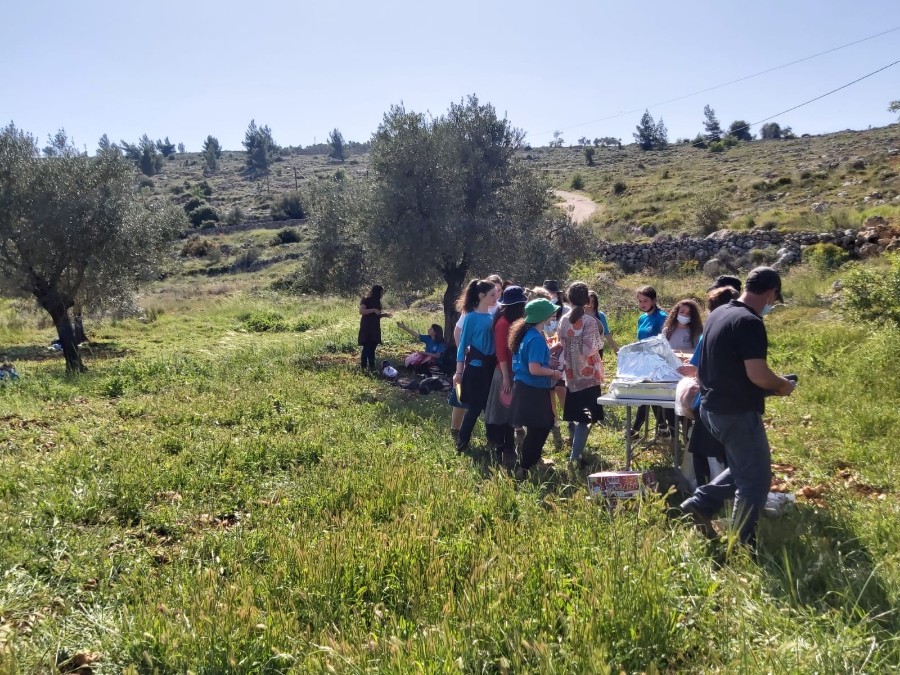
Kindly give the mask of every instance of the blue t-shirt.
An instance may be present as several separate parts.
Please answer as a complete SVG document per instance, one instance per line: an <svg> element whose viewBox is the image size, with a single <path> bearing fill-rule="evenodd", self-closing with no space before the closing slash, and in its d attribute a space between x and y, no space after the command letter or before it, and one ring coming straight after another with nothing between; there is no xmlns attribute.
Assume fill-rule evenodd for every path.
<svg viewBox="0 0 900 675"><path fill-rule="evenodd" d="M690 360L689 359L689 364L699 368L701 356L701 348L703 340L703 336L701 335L696 346L693 354Z"/></svg>
<svg viewBox="0 0 900 675"><path fill-rule="evenodd" d="M597 319L601 325L603 335L610 335L611 331L610 330L607 321L607 317L603 311L598 311L595 315Z"/></svg>
<svg viewBox="0 0 900 675"><path fill-rule="evenodd" d="M650 313L642 313L638 320L638 327L637 336L638 340L642 340L659 335L662 331L667 315L663 310L658 308Z"/></svg>
<svg viewBox="0 0 900 675"><path fill-rule="evenodd" d="M446 344L444 342L436 343L428 334L421 334L419 337L419 341L425 344L425 353L437 356L443 353L446 348Z"/></svg>
<svg viewBox="0 0 900 675"><path fill-rule="evenodd" d="M472 312L466 314L463 322L457 354L457 361L464 361L467 347L473 347L485 355L495 355L495 349L493 327L493 317L490 313ZM474 366L481 366L483 362L479 359L473 359L468 364Z"/></svg>
<svg viewBox="0 0 900 675"><path fill-rule="evenodd" d="M514 381L519 381L532 387L550 389L552 385L551 378L546 376L536 376L531 374L529 370L529 363L538 363L545 367L550 368L550 352L543 335L531 326L526 332L518 349L512 358Z"/></svg>

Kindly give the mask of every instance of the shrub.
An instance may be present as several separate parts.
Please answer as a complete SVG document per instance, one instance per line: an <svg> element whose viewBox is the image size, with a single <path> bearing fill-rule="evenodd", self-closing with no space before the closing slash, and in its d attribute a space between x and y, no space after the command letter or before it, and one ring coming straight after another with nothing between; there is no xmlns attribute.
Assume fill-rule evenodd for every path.
<svg viewBox="0 0 900 675"><path fill-rule="evenodd" d="M693 202L694 211L693 220L695 226L701 234L706 235L710 234L718 229L719 224L727 218L728 211L720 195L714 194L712 195L703 195L696 198Z"/></svg>
<svg viewBox="0 0 900 675"><path fill-rule="evenodd" d="M720 140L714 141L709 144L709 148L710 152L717 153L723 152L726 148L724 142Z"/></svg>
<svg viewBox="0 0 900 675"><path fill-rule="evenodd" d="M593 146L584 146L583 151L584 156L587 166L594 166L594 158L596 150Z"/></svg>
<svg viewBox="0 0 900 675"><path fill-rule="evenodd" d="M226 216L225 220L228 225L238 225L243 223L245 219L245 214L241 207L236 205L229 210Z"/></svg>
<svg viewBox="0 0 900 675"><path fill-rule="evenodd" d="M199 225L200 231L212 229L217 227L217 222L212 220L203 220Z"/></svg>
<svg viewBox="0 0 900 675"><path fill-rule="evenodd" d="M169 192L176 196L184 193L184 188L180 185L175 185L169 186Z"/></svg>
<svg viewBox="0 0 900 675"><path fill-rule="evenodd" d="M270 213L272 220L277 221L292 219L301 219L305 217L305 210L299 193L294 192L283 195L271 206Z"/></svg>
<svg viewBox="0 0 900 675"><path fill-rule="evenodd" d="M148 177L143 177L139 182L139 186L142 188L151 188L155 187L155 183L152 179Z"/></svg>
<svg viewBox="0 0 900 675"><path fill-rule="evenodd" d="M888 256L889 266L888 270L855 264L844 280L842 295L842 307L852 318L879 324L886 324L895 328L900 328L900 255L895 254Z"/></svg>
<svg viewBox="0 0 900 675"><path fill-rule="evenodd" d="M202 199L196 196L192 196L183 206L185 213L189 214L196 209L205 203Z"/></svg>
<svg viewBox="0 0 900 675"><path fill-rule="evenodd" d="M804 248L801 255L803 262L807 264L814 270L823 276L837 269L849 260L849 254L838 246L830 243L819 243Z"/></svg>
<svg viewBox="0 0 900 675"><path fill-rule="evenodd" d="M213 242L207 238L203 238L198 235L191 235L185 242L180 253L181 257L205 257L211 252L214 246Z"/></svg>
<svg viewBox="0 0 900 675"><path fill-rule="evenodd" d="M756 248L750 250L748 255L749 259L755 266L766 265L774 261L774 252L770 249L762 249Z"/></svg>
<svg viewBox="0 0 900 675"><path fill-rule="evenodd" d="M290 326L281 314L273 311L260 311L252 314L243 320L245 327L254 332L280 332L289 330Z"/></svg>
<svg viewBox="0 0 900 675"><path fill-rule="evenodd" d="M810 179L813 175L812 172L808 170L805 170L801 172L800 177L802 180L806 180Z"/></svg>
<svg viewBox="0 0 900 675"><path fill-rule="evenodd" d="M273 238L272 245L276 246L280 245L300 242L302 238L299 231L295 228L284 228L277 233Z"/></svg>
<svg viewBox="0 0 900 675"><path fill-rule="evenodd" d="M618 196L624 193L627 189L627 186L622 180L616 180L613 186L613 194Z"/></svg>
<svg viewBox="0 0 900 675"><path fill-rule="evenodd" d="M579 173L575 173L572 177L570 181L570 188L574 190L583 190L585 186L585 182L583 176Z"/></svg>
<svg viewBox="0 0 900 675"><path fill-rule="evenodd" d="M205 179L200 182L197 186L202 194L208 197L213 194L213 189Z"/></svg>
<svg viewBox="0 0 900 675"><path fill-rule="evenodd" d="M791 177L787 176L782 177L778 178L775 184L778 186L782 186L791 185L792 181Z"/></svg>
<svg viewBox="0 0 900 675"><path fill-rule="evenodd" d="M250 268L258 261L260 254L260 249L254 246L242 251L237 257L233 265L236 270L245 270Z"/></svg>
<svg viewBox="0 0 900 675"><path fill-rule="evenodd" d="M198 227L205 221L211 221L215 222L219 221L220 217L218 212L215 208L208 204L203 203L188 213L188 218L194 227Z"/></svg>

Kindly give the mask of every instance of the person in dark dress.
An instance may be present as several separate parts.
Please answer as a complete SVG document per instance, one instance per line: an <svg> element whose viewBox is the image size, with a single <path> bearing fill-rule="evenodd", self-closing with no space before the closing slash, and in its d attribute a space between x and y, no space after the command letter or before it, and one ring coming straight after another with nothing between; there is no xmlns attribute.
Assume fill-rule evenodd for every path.
<svg viewBox="0 0 900 675"><path fill-rule="evenodd" d="M391 314L383 312L381 300L385 289L380 285L374 285L368 295L362 298L359 307L359 312L361 317L358 338L358 345L362 346L361 357L361 369L375 368L375 351L377 346L382 343L380 320L385 317L389 318Z"/></svg>

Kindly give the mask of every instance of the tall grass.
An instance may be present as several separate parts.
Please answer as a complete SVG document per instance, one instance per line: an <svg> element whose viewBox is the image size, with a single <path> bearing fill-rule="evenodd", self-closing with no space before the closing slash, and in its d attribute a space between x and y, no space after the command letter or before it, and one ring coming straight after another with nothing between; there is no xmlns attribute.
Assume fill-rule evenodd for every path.
<svg viewBox="0 0 900 675"><path fill-rule="evenodd" d="M58 361L23 358L17 365L23 379L0 393L0 671L49 670L66 655L96 652L95 672L611 672L616 671L883 672L900 667L895 608L900 598L900 534L893 445L899 385L888 374L900 354L895 334L873 331L798 303L768 319L774 366L801 375L797 395L770 403L767 418L776 461L793 465L792 487L822 483L825 496L762 526L759 555L710 549L684 522L667 520L661 497L611 511L587 499L583 472L556 469L517 483L483 459L454 453L446 429L449 415L442 396L409 394L356 372L357 316L353 305L331 300L287 300L264 294L161 300L156 322L124 321L98 330L98 354L85 376L68 380ZM589 448L594 466L622 464L621 432L603 426L592 433ZM248 332L242 316L279 313L289 327L306 321L306 331ZM417 346L386 321L384 355L394 359ZM37 332L16 328L9 345L22 350L43 338ZM614 318L614 332L631 333L637 312ZM672 283L671 296L690 291L684 280ZM560 466L566 457L547 448Z"/></svg>

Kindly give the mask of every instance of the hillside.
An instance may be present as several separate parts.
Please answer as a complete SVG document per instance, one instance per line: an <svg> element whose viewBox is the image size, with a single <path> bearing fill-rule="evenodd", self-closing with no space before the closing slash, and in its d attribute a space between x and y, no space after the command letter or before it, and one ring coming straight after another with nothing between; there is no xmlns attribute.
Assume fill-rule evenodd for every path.
<svg viewBox="0 0 900 675"><path fill-rule="evenodd" d="M753 141L720 153L681 144L659 151L643 152L632 144L621 149L597 148L594 166L587 166L581 148L531 148L522 152L524 159L546 174L553 188L572 189L572 179L577 173L584 181L583 192L601 205L593 220L599 226L598 233L612 238L632 236L634 226L674 232L693 230L694 200L705 195L724 207L727 217L722 226L739 228L766 224L793 229L819 229L852 216L849 211L900 206L900 124L863 131L847 131L787 140ZM328 178L340 171L353 178L367 175L368 155L351 156L343 164L322 155L291 155L279 157L268 179L254 180L243 175L245 154L237 151L224 152L217 173L204 177L202 158L197 152L174 156L152 180L151 192L170 195L176 202L185 202L201 181L206 180L213 192L206 199L225 216L230 208L238 205L249 219L266 220L274 200L311 180Z"/></svg>
<svg viewBox="0 0 900 675"><path fill-rule="evenodd" d="M900 207L900 124L861 132L848 131L790 140L752 141L718 154L686 145L674 145L662 151L643 152L633 145L620 149L598 148L594 166L586 166L581 147L523 149L522 158L546 175L551 186L571 192L574 176L583 181L583 188L570 196L591 198L599 206L587 221L598 239L613 241L646 241L661 232L703 234L717 228L746 229L756 226L786 230L820 231L859 226L865 216L878 214L896 222ZM244 175L245 152L225 151L215 174L204 176L202 156L193 152L165 161L163 173L144 181L148 192L167 195L181 205L198 196L218 210L222 223L238 223L194 234L192 239L175 243L171 274L218 276L235 272L287 272L305 250L308 223L273 221L273 209L282 198L316 180L331 179L340 172L351 178L366 178L369 155L361 154L340 163L323 155L288 154L278 157L268 178L255 180ZM276 231L287 227L291 230L279 239Z"/></svg>

